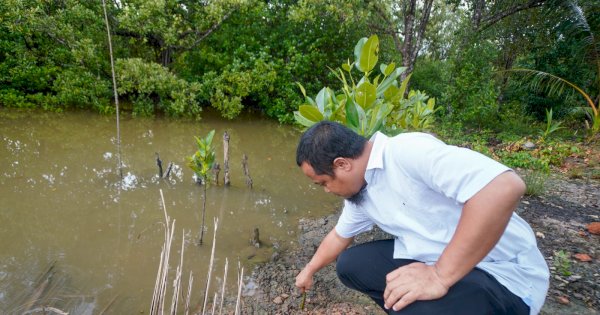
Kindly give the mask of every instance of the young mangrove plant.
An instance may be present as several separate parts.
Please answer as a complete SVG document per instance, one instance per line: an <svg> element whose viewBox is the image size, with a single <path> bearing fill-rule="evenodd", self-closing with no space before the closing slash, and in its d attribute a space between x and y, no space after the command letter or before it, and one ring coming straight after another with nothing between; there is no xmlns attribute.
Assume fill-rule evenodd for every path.
<svg viewBox="0 0 600 315"><path fill-rule="evenodd" d="M434 99L429 97L422 92L409 92L409 100L405 97L407 86L410 79L410 73L401 83L399 78L406 71L406 67L396 67L395 63L386 64L381 63L377 69L379 46L379 41L377 35L373 35L369 38L363 38L359 40L354 49L355 61L350 64L349 60L339 68L331 71L343 85L339 94L327 87L320 90L314 99L308 96L303 86L297 83L306 101L294 114L296 122L306 127L310 127L315 123L322 120L328 120L340 122L361 135L369 137L378 131L387 131L395 133L408 129L424 129L431 126L434 112L436 111ZM357 82L352 74L354 70L358 70L361 77Z"/></svg>
<svg viewBox="0 0 600 315"><path fill-rule="evenodd" d="M203 235L205 224L206 202L206 194L210 176L209 176L215 162L215 150L212 144L212 141L216 130L212 130L203 138L195 137L198 150L193 155L188 157L188 165L194 172L197 178L197 180L203 187L203 197L202 218L202 222L200 232L199 245L202 245L203 241Z"/></svg>

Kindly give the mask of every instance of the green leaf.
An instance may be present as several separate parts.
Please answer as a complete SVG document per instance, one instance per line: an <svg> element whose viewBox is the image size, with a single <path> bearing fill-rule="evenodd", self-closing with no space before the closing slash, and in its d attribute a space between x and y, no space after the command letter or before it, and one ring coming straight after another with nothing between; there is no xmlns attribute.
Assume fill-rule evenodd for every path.
<svg viewBox="0 0 600 315"><path fill-rule="evenodd" d="M376 87L370 83L365 81L358 86L355 91L355 97L356 103L360 105L364 109L368 109L372 106L376 99Z"/></svg>
<svg viewBox="0 0 600 315"><path fill-rule="evenodd" d="M299 87L302 93L305 98L307 97L306 92L304 88L301 83L297 82L295 82Z"/></svg>
<svg viewBox="0 0 600 315"><path fill-rule="evenodd" d="M330 93L328 88L324 86L324 88L320 90L316 98L316 103L318 108L320 112L324 112L325 106L326 104L330 102Z"/></svg>
<svg viewBox="0 0 600 315"><path fill-rule="evenodd" d="M354 49L355 63L356 68L360 71L362 72L366 72L362 70L360 64L361 55L364 44L366 43L368 39L365 37L366 38L361 38L357 43Z"/></svg>
<svg viewBox="0 0 600 315"><path fill-rule="evenodd" d="M317 122L309 120L308 119L301 115L299 111L294 111L294 117L296 121L297 122L302 125L306 127L310 127Z"/></svg>
<svg viewBox="0 0 600 315"><path fill-rule="evenodd" d="M408 83L412 75L412 73L411 72L401 84L399 94L400 92L403 96L407 88Z"/></svg>
<svg viewBox="0 0 600 315"><path fill-rule="evenodd" d="M343 65L342 63L342 69L346 71L346 72L350 72L351 70L351 68L349 64L344 63Z"/></svg>
<svg viewBox="0 0 600 315"><path fill-rule="evenodd" d="M394 85L390 85L385 91L383 95L384 95L384 99L389 101L391 100L399 94L400 89Z"/></svg>
<svg viewBox="0 0 600 315"><path fill-rule="evenodd" d="M207 135L205 139L206 146L209 147L211 146L212 142L215 132L215 131L213 128Z"/></svg>
<svg viewBox="0 0 600 315"><path fill-rule="evenodd" d="M385 76L389 76L395 68L395 63L391 62L393 63L391 63L385 67L386 68L382 71Z"/></svg>
<svg viewBox="0 0 600 315"><path fill-rule="evenodd" d="M316 107L309 105L301 105L299 108L299 112L302 116L311 121L317 122L323 120L324 116L323 115Z"/></svg>
<svg viewBox="0 0 600 315"><path fill-rule="evenodd" d="M379 46L379 41L377 35L372 35L364 44L361 51L360 60L359 58L360 69L362 69L362 72L370 72L375 66L378 60Z"/></svg>
<svg viewBox="0 0 600 315"><path fill-rule="evenodd" d="M404 67L399 67L401 68L397 68L388 76L377 86L377 97L381 97L385 91L389 88L389 86L393 85L395 80L408 68Z"/></svg>
<svg viewBox="0 0 600 315"><path fill-rule="evenodd" d="M345 105L346 113L346 124L347 126L352 128L355 130L358 128L359 122L357 107L357 105L350 99L349 98Z"/></svg>

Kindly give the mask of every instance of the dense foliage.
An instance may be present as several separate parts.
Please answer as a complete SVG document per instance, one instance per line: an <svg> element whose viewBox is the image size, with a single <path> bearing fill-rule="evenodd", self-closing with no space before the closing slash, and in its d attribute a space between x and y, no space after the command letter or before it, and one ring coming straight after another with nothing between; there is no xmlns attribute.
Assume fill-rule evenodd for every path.
<svg viewBox="0 0 600 315"><path fill-rule="evenodd" d="M392 0L380 1L358 0L230 0L205 2L189 0L123 0L108 2L119 90L125 109L136 115L160 115L199 118L203 108L212 107L230 120L246 110L259 111L282 122L294 123L294 112L306 101L297 83L301 83L307 95L316 95L324 87L331 87L334 95L344 93L335 70L342 63L353 61L352 48L360 38L379 35L379 59L407 69L399 78L400 82L412 75L404 97L416 101L431 96L440 110L435 113L436 121L428 120L428 128L443 126L461 130L486 131L524 136L539 135L546 125L546 112L553 110L555 122L562 121L564 127L553 135L577 132L581 136L600 121L596 120L600 88L599 2L591 0L519 0L497 1L469 0ZM106 31L100 2L68 0L6 0L0 8L0 106L54 110L84 108L113 114ZM548 77L525 75L513 69L527 69L553 75ZM561 85L555 76L579 88ZM395 120L408 120L397 113ZM579 90L590 96L585 100Z"/></svg>

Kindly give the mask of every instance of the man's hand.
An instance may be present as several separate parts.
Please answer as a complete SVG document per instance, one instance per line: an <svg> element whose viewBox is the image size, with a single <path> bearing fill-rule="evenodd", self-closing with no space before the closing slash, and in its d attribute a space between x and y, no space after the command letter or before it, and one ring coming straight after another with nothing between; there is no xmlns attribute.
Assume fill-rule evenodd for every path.
<svg viewBox="0 0 600 315"><path fill-rule="evenodd" d="M384 305L386 309L392 308L396 311L400 310L417 300L431 300L440 298L447 294L449 288L440 277L437 272L435 266L431 266L421 263L413 263L397 269L390 273L386 277L386 287L384 293Z"/></svg>
<svg viewBox="0 0 600 315"><path fill-rule="evenodd" d="M295 284L300 290L301 288L301 292L304 292L308 290L312 287L313 281L313 273L308 270L309 269L305 267L296 277L296 281Z"/></svg>

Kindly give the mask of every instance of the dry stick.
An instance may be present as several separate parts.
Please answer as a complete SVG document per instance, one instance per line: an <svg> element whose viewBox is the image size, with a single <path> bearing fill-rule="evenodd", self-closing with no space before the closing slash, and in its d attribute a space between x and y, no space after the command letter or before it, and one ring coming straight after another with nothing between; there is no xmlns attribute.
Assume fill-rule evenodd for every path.
<svg viewBox="0 0 600 315"><path fill-rule="evenodd" d="M171 310L171 315L176 315L178 306L179 299L181 288L181 277L183 269L184 246L185 242L185 232L186 231L182 230L182 241L181 252L180 263L176 271L176 277L173 284L173 292Z"/></svg>
<svg viewBox="0 0 600 315"><path fill-rule="evenodd" d="M173 166L173 162L170 162L167 168L167 170L163 177L164 179L168 179L172 170Z"/></svg>
<svg viewBox="0 0 600 315"><path fill-rule="evenodd" d="M252 189L253 182L251 177L250 176L248 166L248 158L246 154L243 154L242 159L242 165L244 174L246 177L246 183L249 188Z"/></svg>
<svg viewBox="0 0 600 315"><path fill-rule="evenodd" d="M105 308L98 313L98 315L102 315L113 305L116 300L118 296L119 295L115 295L113 298Z"/></svg>
<svg viewBox="0 0 600 315"><path fill-rule="evenodd" d="M189 313L190 300L192 288L193 278L193 273L191 270L188 282L188 289L186 297L185 308L185 315L188 315Z"/></svg>
<svg viewBox="0 0 600 315"><path fill-rule="evenodd" d="M161 188L160 192L162 205L165 217L165 241L162 248L161 257L156 283L150 310L150 314L164 314L164 301L166 293L167 281L169 265L169 261L170 249L172 241L175 224L175 219L169 227L170 219L167 214L163 193Z"/></svg>
<svg viewBox="0 0 600 315"><path fill-rule="evenodd" d="M159 178L162 178L163 176L162 160L161 160L158 152L155 152L156 159L156 163L158 167L159 173L158 171Z"/></svg>
<svg viewBox="0 0 600 315"><path fill-rule="evenodd" d="M223 282L221 292L221 298L219 310L219 314L222 314L223 305L225 297L225 289L227 276L228 270L228 260L226 256L224 271Z"/></svg>
<svg viewBox="0 0 600 315"><path fill-rule="evenodd" d="M55 313L61 315L66 315L70 314L68 313L56 308L48 306L42 306L26 312L22 313L22 315L37 313L41 312L44 314L49 314L46 312L50 312Z"/></svg>
<svg viewBox="0 0 600 315"><path fill-rule="evenodd" d="M216 302L218 297L218 292L215 292L213 300L212 310L211 315L214 315L215 313L216 306Z"/></svg>
<svg viewBox="0 0 600 315"><path fill-rule="evenodd" d="M165 258L165 266L168 267L163 269L163 279L161 295L161 313L159 314L164 314L164 299L165 301L168 279L168 272L171 244L172 242L175 225L175 219L174 221L173 219L172 224L170 231L171 233L168 240L167 248Z"/></svg>
<svg viewBox="0 0 600 315"><path fill-rule="evenodd" d="M238 272L238 293L236 303L235 311L235 315L239 315L241 310L241 304L240 306L242 288L243 286L243 274L244 270L242 266L241 271ZM240 270L240 263L238 260L238 270Z"/></svg>
<svg viewBox="0 0 600 315"><path fill-rule="evenodd" d="M114 62L112 46L112 41L105 0L102 0L105 22L107 31L111 69L113 85L113 90L115 102L116 109L117 131L117 145L118 155L117 153L119 175L122 180L123 177L122 171L121 150L120 124L119 111L119 104L117 88L115 69Z"/></svg>
<svg viewBox="0 0 600 315"><path fill-rule="evenodd" d="M40 276L36 281L36 285L34 291L24 304L24 308L23 308L25 312L29 311L40 298L44 292L49 286L55 272L54 269L56 261L52 261L49 265L45 272L40 275Z"/></svg>
<svg viewBox="0 0 600 315"><path fill-rule="evenodd" d="M229 186L230 184L229 163L229 141L230 137L228 133L224 132L223 138L224 154L224 186Z"/></svg>
<svg viewBox="0 0 600 315"><path fill-rule="evenodd" d="M209 290L210 285L215 253L216 241L216 234L218 227L218 218L214 218L214 226L213 241L209 266L205 291L205 295L203 304L202 313L204 315L208 298Z"/></svg>

